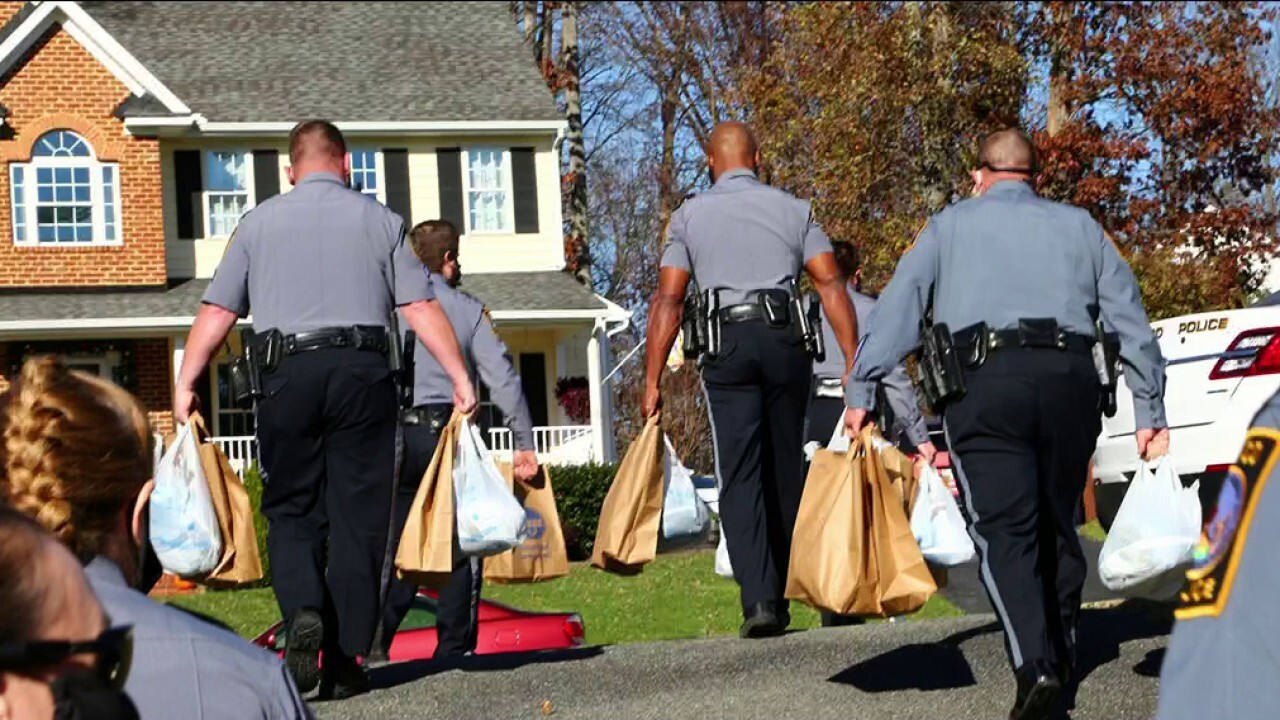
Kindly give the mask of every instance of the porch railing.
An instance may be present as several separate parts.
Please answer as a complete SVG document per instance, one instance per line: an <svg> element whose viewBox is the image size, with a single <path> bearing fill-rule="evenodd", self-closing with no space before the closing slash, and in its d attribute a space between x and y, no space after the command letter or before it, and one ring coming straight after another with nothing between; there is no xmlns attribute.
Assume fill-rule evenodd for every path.
<svg viewBox="0 0 1280 720"><path fill-rule="evenodd" d="M592 427L588 425L571 425L567 426L534 426L534 445L540 461L552 464L573 464L589 462L594 459L593 445L594 435ZM502 456L510 456L513 450L513 438L509 428L492 428L489 432L489 443L491 451Z"/></svg>
<svg viewBox="0 0 1280 720"><path fill-rule="evenodd" d="M220 436L212 438L212 442L223 451L235 471L243 479L246 471L252 466L256 459L256 436Z"/></svg>

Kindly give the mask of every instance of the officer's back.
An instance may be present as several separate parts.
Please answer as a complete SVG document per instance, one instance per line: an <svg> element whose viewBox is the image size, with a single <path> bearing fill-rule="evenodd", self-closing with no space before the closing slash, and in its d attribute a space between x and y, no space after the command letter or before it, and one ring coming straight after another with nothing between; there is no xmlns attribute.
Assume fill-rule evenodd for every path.
<svg viewBox="0 0 1280 720"><path fill-rule="evenodd" d="M484 305L480 300L443 282L434 282L433 287L437 300L455 331L462 355L472 376L476 377L476 365L473 347L477 329L483 317ZM414 351L414 375L415 397L430 398L431 402L451 402L452 388L450 377L436 358L421 344L417 344Z"/></svg>
<svg viewBox="0 0 1280 720"><path fill-rule="evenodd" d="M711 189L687 200L672 218L671 238L687 247L693 277L703 289L728 289L720 296L724 304L743 302L748 292L769 288L785 289L790 278L798 277L803 264L820 252L829 251L829 244L806 243L811 221L809 203L759 181L749 169L726 171Z"/></svg>
<svg viewBox="0 0 1280 720"><path fill-rule="evenodd" d="M947 270L937 275L935 320L958 330L982 321L994 328L1016 327L1020 318L1056 318L1061 327L1079 334L1093 334L1093 319L1087 313L1088 304L1097 305L1097 280L1101 267L1104 238L1101 229L1085 210L1038 197L1026 182L999 182L980 197L965 200L945 210L929 223L939 246L939 266ZM993 303L992 294L1000 296Z"/></svg>
<svg viewBox="0 0 1280 720"><path fill-rule="evenodd" d="M275 328L286 334L326 327L385 324L393 308L388 288L394 286L393 253L401 235L402 221L399 216L373 199L347 187L336 174L314 172L301 180L292 190L263 202L241 220L228 251L228 259L244 258L249 266L247 294L252 298L255 330Z"/></svg>

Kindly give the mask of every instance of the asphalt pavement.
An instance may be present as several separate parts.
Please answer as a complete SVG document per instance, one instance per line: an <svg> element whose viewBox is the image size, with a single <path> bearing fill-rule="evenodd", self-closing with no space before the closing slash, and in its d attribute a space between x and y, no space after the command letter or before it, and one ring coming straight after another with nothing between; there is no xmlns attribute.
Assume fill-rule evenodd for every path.
<svg viewBox="0 0 1280 720"><path fill-rule="evenodd" d="M561 652L467 658L454 664L410 663L382 668L373 672L374 693L345 701L314 705L320 720L368 718L531 719L539 718L644 720L651 719L828 718L846 720L989 720L1007 717L1014 690L997 624L989 613L954 619L887 623L793 632L782 638L746 641L733 638L660 642ZM1170 627L1168 609L1131 603L1116 607L1086 610L1080 626L1082 683L1074 709L1058 716L1075 720L1149 720L1156 708L1159 667Z"/></svg>

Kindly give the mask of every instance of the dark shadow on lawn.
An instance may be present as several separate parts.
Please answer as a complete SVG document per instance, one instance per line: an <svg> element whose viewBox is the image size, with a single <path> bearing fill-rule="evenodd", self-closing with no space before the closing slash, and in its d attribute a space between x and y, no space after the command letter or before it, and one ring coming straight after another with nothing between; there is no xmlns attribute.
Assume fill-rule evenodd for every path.
<svg viewBox="0 0 1280 720"><path fill-rule="evenodd" d="M483 655L435 660L408 661L385 666L369 671L372 689L386 689L452 670L460 670L466 672L481 672L511 670L529 665L579 661L602 655L604 650L601 646L574 649Z"/></svg>
<svg viewBox="0 0 1280 720"><path fill-rule="evenodd" d="M956 689L976 685L976 679L960 647L962 643L974 637L1000 631L999 625L993 622L956 633L936 643L907 645L864 661L830 677L828 681L852 686L869 693L895 692L913 689L925 691Z"/></svg>

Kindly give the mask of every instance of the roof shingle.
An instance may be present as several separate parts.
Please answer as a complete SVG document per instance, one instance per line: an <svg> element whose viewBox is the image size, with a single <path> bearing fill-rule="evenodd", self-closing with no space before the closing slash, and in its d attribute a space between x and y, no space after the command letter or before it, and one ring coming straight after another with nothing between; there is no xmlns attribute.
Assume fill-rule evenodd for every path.
<svg viewBox="0 0 1280 720"><path fill-rule="evenodd" d="M114 290L98 292L65 292L38 290L29 292L0 294L0 323L15 321L119 319L134 318L185 318L195 316L210 280L189 280L178 282L163 290L147 291ZM465 276L460 288L480 299L492 311L545 310L603 310L606 304L564 272L551 272L473 274Z"/></svg>
<svg viewBox="0 0 1280 720"><path fill-rule="evenodd" d="M83 8L193 111L219 122L292 121L320 116L335 121L509 121L556 120L562 117L520 37L506 2L132 2L81 2Z"/></svg>

